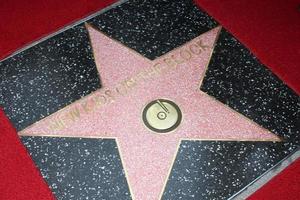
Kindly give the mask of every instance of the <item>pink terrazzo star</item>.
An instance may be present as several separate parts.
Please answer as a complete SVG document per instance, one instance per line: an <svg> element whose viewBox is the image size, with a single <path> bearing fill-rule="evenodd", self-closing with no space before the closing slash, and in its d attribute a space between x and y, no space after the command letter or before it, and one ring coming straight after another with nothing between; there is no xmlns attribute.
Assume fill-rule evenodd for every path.
<svg viewBox="0 0 300 200"><path fill-rule="evenodd" d="M280 140L276 136L234 111L220 103L201 91L199 86L210 58L220 27L203 34L178 48L154 60L150 60L110 38L88 25L87 26L90 36L96 62L101 79L103 87L89 95L75 102L61 110L20 132L20 135L74 137L111 138L116 139L133 200L158 200L161 196L181 140L235 140L276 141ZM162 134L155 133L147 128L142 119L142 113L145 106L154 99L169 99L178 105L182 113L183 118L179 126L174 130L168 133Z"/></svg>

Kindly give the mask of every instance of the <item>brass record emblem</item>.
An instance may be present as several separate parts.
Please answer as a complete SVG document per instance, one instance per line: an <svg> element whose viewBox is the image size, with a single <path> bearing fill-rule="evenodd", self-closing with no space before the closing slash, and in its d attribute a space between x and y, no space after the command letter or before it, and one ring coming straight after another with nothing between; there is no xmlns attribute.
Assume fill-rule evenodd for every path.
<svg viewBox="0 0 300 200"><path fill-rule="evenodd" d="M163 99L158 99L153 101L152 101L144 108L143 113L143 121L146 126L151 130L160 133L166 133L171 131L178 127L181 122L182 118L182 114L181 111L177 105L173 102L169 100Z"/></svg>

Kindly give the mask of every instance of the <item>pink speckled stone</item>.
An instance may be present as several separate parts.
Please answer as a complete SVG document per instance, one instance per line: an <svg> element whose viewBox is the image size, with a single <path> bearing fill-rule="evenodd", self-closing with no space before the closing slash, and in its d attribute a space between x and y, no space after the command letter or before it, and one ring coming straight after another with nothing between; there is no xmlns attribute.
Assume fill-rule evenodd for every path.
<svg viewBox="0 0 300 200"><path fill-rule="evenodd" d="M182 46L152 61L131 50L87 25L90 36L98 69L104 87L20 132L21 135L56 136L108 138L116 138L124 167L133 198L137 200L158 200L162 192L179 145L182 139L193 140L254 140L261 141L270 140L277 141L277 137L236 112L225 106L199 90L199 85L207 66L220 28L216 28L196 38ZM180 108L183 114L182 122L176 130L166 134L157 134L151 131L143 124L142 117L143 108L151 101L159 98L169 99L176 103ZM164 60L169 61L172 56L178 59L180 54L186 50L196 52L196 44L200 41L209 47L197 55L193 55L189 60L174 67L168 67L169 70L159 73L150 69L156 62L161 65L168 66ZM125 90L120 85L125 83L122 81L132 77L138 77L135 82L126 82L130 87L124 96ZM148 69L152 77L142 78L136 75ZM184 56L189 57L186 53Z"/></svg>

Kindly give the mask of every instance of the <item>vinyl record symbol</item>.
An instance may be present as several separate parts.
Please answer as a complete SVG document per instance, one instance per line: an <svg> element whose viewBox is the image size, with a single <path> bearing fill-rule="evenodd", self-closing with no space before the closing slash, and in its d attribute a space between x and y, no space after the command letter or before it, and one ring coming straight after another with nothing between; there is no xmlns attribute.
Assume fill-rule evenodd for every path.
<svg viewBox="0 0 300 200"><path fill-rule="evenodd" d="M171 131L177 128L181 122L182 118L182 114L181 111L177 105L173 102L169 100L163 99L158 99L153 101L152 101L148 104L146 106L143 111L143 121L146 126L147 127L151 130L158 133L166 133Z"/></svg>

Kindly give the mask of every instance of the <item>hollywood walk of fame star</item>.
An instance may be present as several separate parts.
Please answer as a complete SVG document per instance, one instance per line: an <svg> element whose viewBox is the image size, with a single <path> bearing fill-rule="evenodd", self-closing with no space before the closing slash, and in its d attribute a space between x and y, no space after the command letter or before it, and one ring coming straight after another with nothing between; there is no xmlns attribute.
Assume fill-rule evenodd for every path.
<svg viewBox="0 0 300 200"><path fill-rule="evenodd" d="M179 47L154 60L150 60L137 53L105 35L91 26L87 25L98 70L101 78L102 88L36 123L20 132L20 135L72 137L109 138L116 139L132 198L138 200L155 200L160 199L181 140L226 140L279 141L278 137L200 91L199 86L203 77L220 30L220 26L201 35ZM155 130L166 124L159 121L169 116L173 116L166 126L166 131L160 132ZM148 108L152 111L147 118ZM168 129L177 122L176 127ZM152 119L151 113L155 113Z"/></svg>

